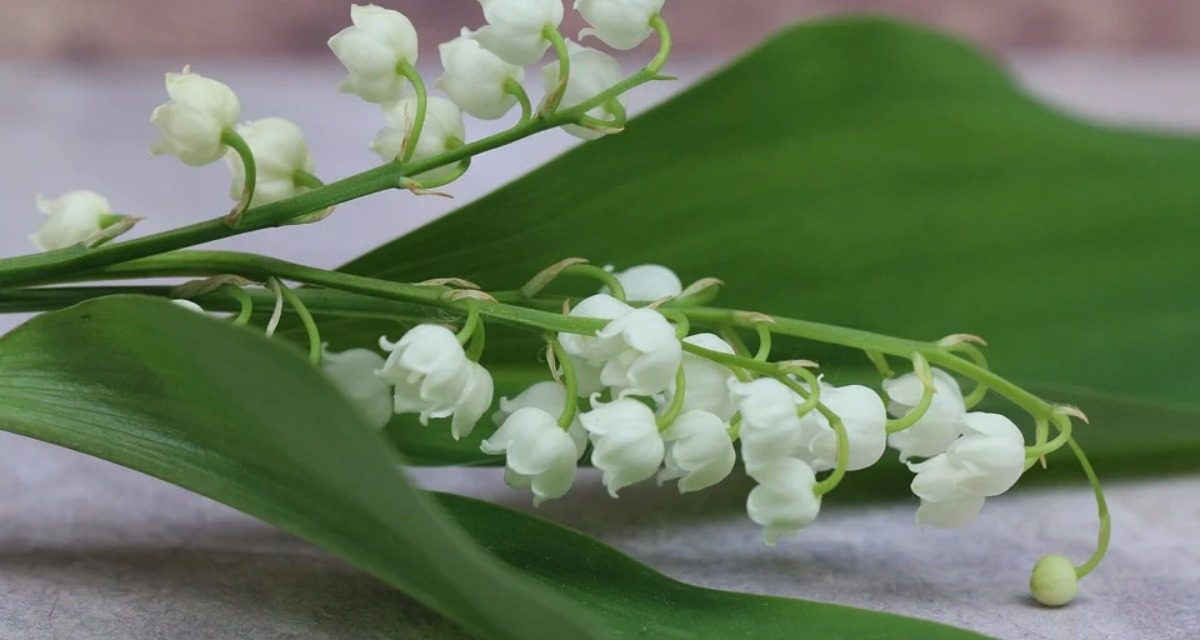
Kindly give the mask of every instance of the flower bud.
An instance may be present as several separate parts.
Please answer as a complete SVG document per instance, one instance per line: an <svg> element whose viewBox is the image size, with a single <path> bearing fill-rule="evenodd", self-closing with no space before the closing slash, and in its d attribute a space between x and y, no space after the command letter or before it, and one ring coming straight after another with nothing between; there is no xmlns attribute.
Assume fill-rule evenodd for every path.
<svg viewBox="0 0 1200 640"><path fill-rule="evenodd" d="M402 13L373 5L351 5L351 17L353 26L345 28L328 40L328 45L349 73L339 86L340 91L356 95L369 102L382 104L401 99L407 78L397 72L401 63L414 65L418 57L418 36L412 24Z"/></svg>
<svg viewBox="0 0 1200 640"><path fill-rule="evenodd" d="M542 58L550 44L543 34L546 28L557 29L563 18L564 11L562 0L480 0L488 26L480 29L476 36L481 44L507 62L516 65L533 64Z"/></svg>
<svg viewBox="0 0 1200 640"><path fill-rule="evenodd" d="M593 465L602 470L602 481L611 496L616 499L619 489L652 477L662 464L665 453L665 446L657 427L655 416L649 407L633 399L620 399L607 404L593 403L596 408L580 415L581 422L590 435L594 450L591 458Z"/></svg>
<svg viewBox="0 0 1200 640"><path fill-rule="evenodd" d="M222 132L235 126L240 110L238 98L228 86L220 82L191 72L186 66L182 73L166 73L166 87L170 101L156 108L151 115L151 121L162 136L149 148L152 155L170 154L176 156L187 165L202 166L219 160L225 154L225 146L222 140Z"/></svg>
<svg viewBox="0 0 1200 640"><path fill-rule="evenodd" d="M315 166L302 130L295 124L283 118L270 117L238 125L236 130L249 147L254 157L256 166L256 186L250 206L261 206L289 198L309 190L296 184L296 177L299 172L311 173ZM240 156L232 149L227 151L225 159L233 178L230 193L233 200L239 200L243 195L246 177L244 164Z"/></svg>
<svg viewBox="0 0 1200 640"><path fill-rule="evenodd" d="M435 82L438 87L465 112L477 118L490 120L502 117L517 103L517 98L508 91L507 85L510 81L520 83L525 71L520 67L507 63L495 54L483 48L468 30L464 29L459 37L438 46L445 73Z"/></svg>
<svg viewBox="0 0 1200 640"><path fill-rule="evenodd" d="M438 156L462 144L466 135L462 112L456 104L445 98L428 97L426 115L411 161L418 162ZM416 96L409 96L385 107L385 114L388 124L377 134L370 147L385 161L392 161L401 155L415 123L418 103ZM452 164L430 170L413 177L417 181L435 181L453 174L457 168Z"/></svg>
<svg viewBox="0 0 1200 640"><path fill-rule="evenodd" d="M80 244L94 237L101 231L125 217L113 214L109 202L102 196L92 191L78 190L65 193L57 198L50 200L38 195L35 200L37 208L48 217L38 231L30 236L32 243L40 250L47 251L66 248Z"/></svg>
<svg viewBox="0 0 1200 640"><path fill-rule="evenodd" d="M556 417L536 407L523 407L506 416L500 429L481 444L482 452L493 455L506 454L506 482L514 488L531 490L534 495L534 506L540 506L545 500L559 498L568 492L576 476L577 448L568 433L558 426Z"/></svg>
<svg viewBox="0 0 1200 640"><path fill-rule="evenodd" d="M325 351L321 363L321 370L333 384L359 411L370 426L381 429L387 425L393 414L393 399L391 386L375 372L384 368L385 360L381 355L366 349L353 349L337 353Z"/></svg>
<svg viewBox="0 0 1200 640"><path fill-rule="evenodd" d="M729 426L724 420L708 412L695 410L682 413L662 434L666 446L665 467L656 478L660 485L669 480L679 479L678 488L680 493L694 492L716 485L727 477L735 466L736 454L728 431Z"/></svg>
<svg viewBox="0 0 1200 640"><path fill-rule="evenodd" d="M1053 607L1063 606L1073 600L1078 592L1078 577L1073 563L1067 558L1061 555L1047 555L1038 560L1032 572L1030 583L1031 593L1036 600L1043 605Z"/></svg>
<svg viewBox="0 0 1200 640"><path fill-rule="evenodd" d="M592 28L581 31L580 38L593 34L610 47L620 50L632 49L642 43L651 33L651 19L661 11L666 0L576 0L574 6Z"/></svg>
<svg viewBox="0 0 1200 640"><path fill-rule="evenodd" d="M572 41L568 41L568 48L570 59L570 73L565 91L559 109L568 109L592 99L620 82L623 77L619 63L610 55L594 49L582 46ZM559 80L559 70L557 62L544 66L543 75L545 89L548 94L554 90ZM593 139L603 136L601 132L579 126L572 125L564 127L567 132L584 139ZM589 110L586 115L600 120L609 121L618 116L606 105L599 105Z"/></svg>

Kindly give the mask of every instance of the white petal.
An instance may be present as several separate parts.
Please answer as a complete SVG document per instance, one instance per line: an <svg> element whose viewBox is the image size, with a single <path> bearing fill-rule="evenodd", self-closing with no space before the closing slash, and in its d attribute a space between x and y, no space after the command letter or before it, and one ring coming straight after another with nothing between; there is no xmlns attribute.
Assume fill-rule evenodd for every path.
<svg viewBox="0 0 1200 640"><path fill-rule="evenodd" d="M624 271L613 274L621 284L625 291L627 300L631 302L651 302L666 298L678 296L682 291L682 284L678 276L671 270L664 266L652 264L646 264L632 267Z"/></svg>
<svg viewBox="0 0 1200 640"><path fill-rule="evenodd" d="M387 425L393 414L393 392L390 386L375 373L384 366L384 358L375 352L364 349L352 349L344 352L336 353L326 351L322 358L322 371L352 404L356 407L371 426L381 428Z"/></svg>

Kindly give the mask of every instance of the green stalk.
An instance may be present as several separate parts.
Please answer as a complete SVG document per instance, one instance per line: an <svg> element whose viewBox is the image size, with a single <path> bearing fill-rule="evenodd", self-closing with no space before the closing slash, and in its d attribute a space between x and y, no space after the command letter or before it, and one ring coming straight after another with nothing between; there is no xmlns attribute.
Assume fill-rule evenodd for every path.
<svg viewBox="0 0 1200 640"><path fill-rule="evenodd" d="M318 326L309 310L302 300L289 288L278 280L274 280L284 298L294 310L303 325L309 340L309 358L312 366L319 366L322 358L322 343Z"/></svg>
<svg viewBox="0 0 1200 640"><path fill-rule="evenodd" d="M578 386L577 375L568 355L558 340L551 337L549 341L555 360L562 369L562 376L566 394L564 408L558 419L559 426L564 429L569 429L574 422L578 413Z"/></svg>
<svg viewBox="0 0 1200 640"><path fill-rule="evenodd" d="M222 131L220 139L223 144L231 148L239 157L243 163L244 175L244 185L243 192L238 203L225 220L232 226L238 226L244 213L249 209L256 189L257 173L256 161L252 151L247 142L233 128L227 128Z"/></svg>
<svg viewBox="0 0 1200 640"><path fill-rule="evenodd" d="M396 159L403 163L408 163L412 158L414 154L425 124L427 109L427 92L423 79L415 67L403 59L397 66L396 70L397 74L403 76L412 84L416 98L416 112L412 126L407 133L401 155Z"/></svg>

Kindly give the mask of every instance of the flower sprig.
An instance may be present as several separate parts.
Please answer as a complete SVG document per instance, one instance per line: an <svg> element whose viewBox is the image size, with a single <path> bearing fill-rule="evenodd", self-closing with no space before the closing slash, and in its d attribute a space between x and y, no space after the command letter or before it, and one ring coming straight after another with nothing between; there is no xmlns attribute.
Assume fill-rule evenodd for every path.
<svg viewBox="0 0 1200 640"><path fill-rule="evenodd" d="M660 0L577 0L576 7L591 27L584 32L617 49L630 49L657 33L660 50L640 71L625 77L611 55L569 40L558 31L565 12L559 0L480 0L487 25L440 45L443 74L432 84L447 96L432 96L417 67L418 31L402 13L374 6L352 6L350 25L328 43L348 72L340 89L380 107L385 125L370 145L385 163L369 171L327 183L319 179L301 128L277 116L239 124L241 104L229 86L189 71L166 75L170 101L154 111L151 119L163 137L151 149L197 166L225 159L232 173L233 212L208 221L123 242L112 242L138 219L113 213L102 196L78 191L38 204L50 217L33 240L44 253L0 260L0 312L54 309L95 296L134 291L164 297L195 311L231 311L233 324L250 325L256 307L272 309L263 331L272 336L284 315L295 315L306 333L309 358L375 428L386 428L397 414L412 414L422 424L446 422L454 440L471 436L494 404L494 380L482 362L489 322L525 329L546 345L547 378L498 403L494 431L478 446L486 455L503 456L508 485L531 492L535 505L569 495L581 460L590 457L610 495L652 478L686 493L709 489L729 477L739 462L754 483L745 508L768 544L811 525L846 475L881 463L890 448L911 472L919 523L940 527L958 527L978 516L988 498L1001 495L1048 455L1066 447L1074 454L1094 488L1101 523L1095 555L1078 566L1055 554L1038 561L1030 583L1035 598L1048 605L1064 605L1105 554L1110 533L1107 507L1096 474L1072 434L1074 420L1087 420L1076 408L1049 403L990 371L978 337L960 333L935 342L909 340L792 318L711 306L724 284L710 277L685 286L670 268L644 264L618 272L574 257L550 266L516 289L489 291L455 277L408 284L321 269L259 255L185 250L194 245L276 225L318 222L341 203L390 188L422 194L455 182L478 154L556 127L585 139L621 132L628 117L621 97L642 84L661 79L672 45ZM774 360L780 341L797 338L862 351L880 373L879 387L835 384L809 360ZM332 352L322 341L320 321L341 315L391 319L404 333L395 341L380 335L379 348ZM202 278L174 287L39 287L52 284L149 277ZM973 410L987 396L998 396L1028 415L1035 435L1030 445L1010 417ZM463 114L496 120L520 109L513 127L484 139L467 140ZM593 280L598 292L579 301L548 293L560 278ZM544 95L536 106L522 83L526 67L552 55L542 70Z"/></svg>

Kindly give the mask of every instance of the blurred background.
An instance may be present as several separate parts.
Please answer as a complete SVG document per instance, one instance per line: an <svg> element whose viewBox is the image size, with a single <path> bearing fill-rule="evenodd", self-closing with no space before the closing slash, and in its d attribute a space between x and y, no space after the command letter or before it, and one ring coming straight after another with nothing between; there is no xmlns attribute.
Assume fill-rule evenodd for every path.
<svg viewBox="0 0 1200 640"><path fill-rule="evenodd" d="M729 52L748 46L785 23L838 13L884 13L950 30L997 51L1028 49L1098 48L1120 51L1200 48L1200 1L1187 0L916 0L677 0L668 4L673 26L688 37L681 40L682 51ZM284 55L321 53L324 40L346 21L345 3L323 0L208 0L200 3L163 0L5 0L0 5L0 56L25 59L69 59L92 62L105 59L171 55ZM461 25L478 25L478 4L472 0L382 0L375 3L404 10L427 36L428 47L453 36Z"/></svg>
<svg viewBox="0 0 1200 640"><path fill-rule="evenodd" d="M0 0L0 137L9 153L0 154L0 256L33 252L28 236L41 222L33 196L89 188L105 194L118 211L146 217L132 235L143 235L222 215L231 207L228 172L222 163L192 169L171 158L147 158L146 150L156 136L148 114L165 99L163 73L191 63L198 72L224 80L239 94L245 119L284 115L305 129L321 177L330 180L370 168L380 162L366 147L383 122L379 108L335 91L344 72L324 46L327 39L349 23L349 2L330 0ZM668 0L666 15L676 35L677 53L666 69L681 80L643 87L628 97L631 115L671 96L766 36L795 22L841 13L885 14L955 34L989 51L1030 91L1060 108L1102 123L1200 131L1200 0ZM33 559L15 579L11 560L0 578L0 592L35 594L30 600L0 597L0 638L96 638L91 626L79 635L61 635L50 621L59 600L62 564L82 567L84 578L62 599L80 610L108 615L110 604L90 604L100 593L154 612L158 631L121 637L197 637L161 629L188 628L206 597L237 626L260 620L279 632L258 637L296 637L289 625L305 613L225 606L251 588L272 604L287 598L263 582L293 583L253 563L174 551L237 539L222 528L244 521L193 495L68 452L0 433L0 489L5 489L7 520L31 540L62 538L63 561ZM839 576L870 576L856 566L906 567L893 573L931 593L958 567L968 594L991 593L978 601L939 593L949 603L938 619L972 622L997 593L1024 580L1025 564L1009 562L986 545L1008 536L997 548L1036 547L1050 512L1071 518L1064 530L1090 531L1093 506L1085 490L1007 502L988 536L941 537L904 530L913 547L894 559L866 534L881 527L912 527L911 507L846 514L819 529L827 548L841 549L832 566L852 569L808 575L805 594L916 615L931 615L928 598L880 598L878 589ZM449 187L453 200L392 192L346 204L321 225L289 227L227 239L219 244L330 268L499 187L580 142L560 132L550 132L477 158L466 176ZM1174 575L1175 563L1194 546L1190 521L1167 517L1178 504L1198 505L1195 483L1123 487L1113 498L1144 529L1140 537L1123 528L1128 557L1160 567L1156 575ZM692 557L685 551L723 540L745 547L759 534L740 521L727 531L719 522L685 532L634 526L673 509L675 503L645 502L605 537L655 565L683 572L695 565L710 580L710 555ZM424 50L420 65L428 81L439 75L436 45L482 22L477 0L378 0L409 15L420 31ZM1133 589L1114 576L1110 593L1066 621L1094 616L1096 628L1125 630L1072 637L1138 638L1119 618L1143 607L1125 596ZM133 553L109 565L88 565L91 550L69 551L89 537L163 544L172 561ZM993 611L995 629L1021 629L1024 638L1049 638L1037 610L1015 601ZM746 572L716 586L757 589L773 566L793 585L792 566L761 558L745 562ZM192 581L194 566L232 576L218 594L163 586ZM443 488L499 487L497 478L454 474L444 477ZM1187 599L1187 590L1144 581L1137 588L1148 597ZM506 127L511 120L468 123L472 139ZM646 48L622 56L629 71L650 57ZM152 587L130 589L123 581L140 569ZM540 74L531 68L527 81L540 96ZM0 334L22 319L0 316ZM947 556L955 541L978 545ZM574 35L582 24L572 17L563 30ZM157 509L167 499L181 509Z"/></svg>

